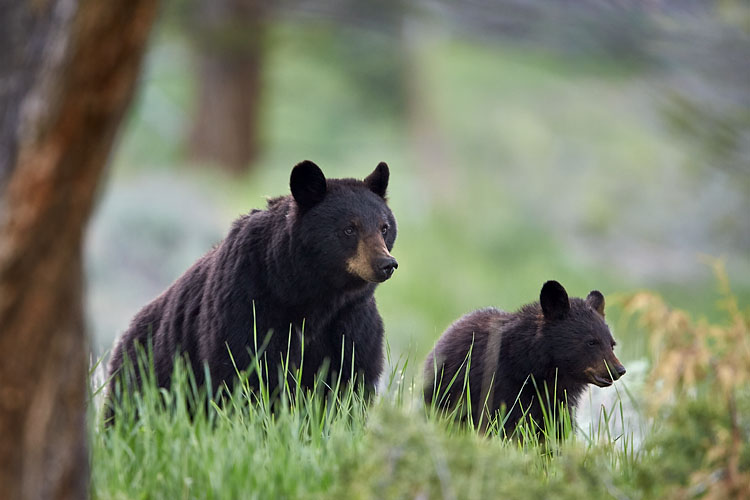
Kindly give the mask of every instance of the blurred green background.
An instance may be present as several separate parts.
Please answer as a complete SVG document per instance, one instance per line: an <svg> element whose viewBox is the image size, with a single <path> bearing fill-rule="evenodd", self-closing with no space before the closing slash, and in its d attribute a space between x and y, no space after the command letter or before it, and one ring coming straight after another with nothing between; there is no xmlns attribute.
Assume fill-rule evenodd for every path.
<svg viewBox="0 0 750 500"><path fill-rule="evenodd" d="M400 265L393 278L379 287L376 295L394 358L405 354L418 365L443 330L462 314L490 304L510 311L537 298L543 281L557 278L574 297L598 288L608 297L609 317L625 363L645 357L647 340L635 328L619 323L616 295L646 288L662 292L669 302L698 316L716 314L717 289L703 255L723 258L742 304L750 299L750 14L742 2L620 2L616 8L595 3L471 2L461 7L442 1L403 2L240 2L257 10L233 11L231 1L184 0L167 4L152 40L139 95L124 126L87 244L88 308L96 356L108 350L139 308L156 296L224 235L234 217L265 204L266 197L287 194L291 166L304 159L314 160L328 176L365 177L380 160L391 165L390 203L400 226L394 253ZM248 146L238 160L197 150L203 137L215 132L220 142L234 132L220 113L227 110L250 120L238 141ZM239 97L209 81L224 83L239 70L249 88Z"/></svg>

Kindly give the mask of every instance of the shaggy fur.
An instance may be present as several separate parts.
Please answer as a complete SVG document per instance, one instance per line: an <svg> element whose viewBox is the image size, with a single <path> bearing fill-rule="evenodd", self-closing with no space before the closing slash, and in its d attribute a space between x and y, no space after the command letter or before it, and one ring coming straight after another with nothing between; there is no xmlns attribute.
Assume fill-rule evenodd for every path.
<svg viewBox="0 0 750 500"><path fill-rule="evenodd" d="M613 352L614 340L604 320L604 298L600 292L592 291L586 299L574 298L569 300L565 289L555 281L548 281L541 290L540 301L522 307L518 312L510 313L493 308L482 309L463 316L445 331L426 360L424 374L424 396L426 403L448 411L467 400L464 385L467 363L470 359L468 386L471 402L471 417L475 425L485 426L489 417L504 408L508 416L505 426L506 435L511 435L525 410L540 428L543 422L537 389L545 400L545 385L554 403L566 401L570 409L574 407L587 384L607 386L626 372ZM456 381L448 388L455 375Z"/></svg>
<svg viewBox="0 0 750 500"><path fill-rule="evenodd" d="M258 355L268 370L266 374L271 391L278 385L280 361L288 356L292 370L303 365L302 381L305 388L311 388L316 374L325 367L330 378L340 375L347 382L353 372L369 391L375 388L383 367L383 324L372 295L378 282L387 280L398 265L390 253L396 237L396 221L385 200L390 171L383 162L363 181L351 179L327 179L315 164L306 160L293 168L290 183L292 195L270 199L265 210L254 210L234 222L226 238L189 268L176 282L137 314L114 348L109 365L111 395L121 379L119 372L125 359L135 360L136 345L151 345L156 381L160 387L169 387L176 353L186 356L199 386L205 384L204 365L210 374L213 391L225 383L230 386L237 373L229 354L230 350L239 371L248 368ZM250 376L251 385L258 386L257 373ZM135 383L127 386L139 385L141 376L137 371Z"/></svg>

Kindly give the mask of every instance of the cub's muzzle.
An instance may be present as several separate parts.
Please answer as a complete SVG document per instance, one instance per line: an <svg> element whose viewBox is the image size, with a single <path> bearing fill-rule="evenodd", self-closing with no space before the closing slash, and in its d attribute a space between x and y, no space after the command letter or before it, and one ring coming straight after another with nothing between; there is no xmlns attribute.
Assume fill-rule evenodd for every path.
<svg viewBox="0 0 750 500"><path fill-rule="evenodd" d="M613 363L605 363L602 369L597 369L593 367L588 368L584 371L588 379L589 383L602 387L607 387L620 378L626 373L625 367L617 360Z"/></svg>

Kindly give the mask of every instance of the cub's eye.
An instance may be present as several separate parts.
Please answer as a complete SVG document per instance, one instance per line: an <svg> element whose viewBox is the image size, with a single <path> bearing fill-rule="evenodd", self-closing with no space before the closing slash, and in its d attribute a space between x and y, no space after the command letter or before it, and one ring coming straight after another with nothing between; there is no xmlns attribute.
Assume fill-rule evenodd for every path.
<svg viewBox="0 0 750 500"><path fill-rule="evenodd" d="M599 344L599 341L595 339L592 339L587 342L588 346L592 346L591 347L595 346Z"/></svg>
<svg viewBox="0 0 750 500"><path fill-rule="evenodd" d="M385 225L381 228L381 232L383 235L387 234L389 227L386 225Z"/></svg>
<svg viewBox="0 0 750 500"><path fill-rule="evenodd" d="M347 236L351 236L355 233L355 229L351 226L349 226L344 229L344 234Z"/></svg>

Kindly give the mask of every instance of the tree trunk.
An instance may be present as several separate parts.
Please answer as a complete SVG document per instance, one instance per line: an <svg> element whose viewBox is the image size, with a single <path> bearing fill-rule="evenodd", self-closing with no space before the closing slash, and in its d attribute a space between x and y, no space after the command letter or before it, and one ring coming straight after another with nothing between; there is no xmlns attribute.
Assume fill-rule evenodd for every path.
<svg viewBox="0 0 750 500"><path fill-rule="evenodd" d="M115 134L133 93L145 44L156 13L156 0L49 0L14 2L9 15L1 17L0 28L14 43L4 49L14 63L11 76L21 82L0 94L3 110L15 112L11 121L4 111L0 141L4 148L1 164L7 181L0 211L0 479L3 499L86 498L88 485L88 461L85 418L88 354L82 308L82 239Z"/></svg>
<svg viewBox="0 0 750 500"><path fill-rule="evenodd" d="M191 31L198 55L199 87L197 104L190 133L189 148L190 156L195 160L212 162L234 174L245 172L260 151L260 141L258 128L262 85L263 40L264 16L266 9L266 0L199 0L197 7L198 16L193 20Z"/></svg>

